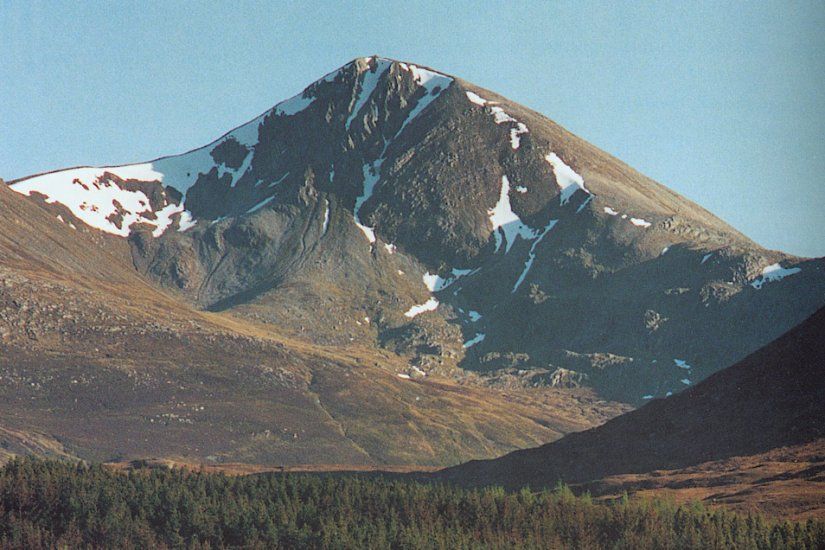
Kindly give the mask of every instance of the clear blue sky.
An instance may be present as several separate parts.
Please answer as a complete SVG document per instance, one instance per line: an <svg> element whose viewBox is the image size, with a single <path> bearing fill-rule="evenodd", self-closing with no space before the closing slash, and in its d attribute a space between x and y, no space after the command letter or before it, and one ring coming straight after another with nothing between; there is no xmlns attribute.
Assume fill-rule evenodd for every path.
<svg viewBox="0 0 825 550"><path fill-rule="evenodd" d="M0 177L11 179L39 171L80 164L98 165L147 160L202 145L296 92L315 79L355 57L376 54L418 62L464 78L532 107L650 176L703 205L763 245L802 255L825 256L825 140L822 133L825 120L825 3L821 2L549 2L309 2L90 2L2 0L0 12Z"/></svg>

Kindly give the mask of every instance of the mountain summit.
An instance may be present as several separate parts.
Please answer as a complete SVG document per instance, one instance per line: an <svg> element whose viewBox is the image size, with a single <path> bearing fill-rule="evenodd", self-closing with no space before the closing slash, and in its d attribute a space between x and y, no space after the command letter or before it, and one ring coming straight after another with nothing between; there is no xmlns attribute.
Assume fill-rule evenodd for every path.
<svg viewBox="0 0 825 550"><path fill-rule="evenodd" d="M10 189L45 215L60 259L48 277L80 277L87 292L103 292L110 285L91 249L75 250L69 240L93 243L117 269L128 295L118 314L162 318L171 306L194 316L253 337L282 338L288 350L303 349L302 366L340 354L393 376L393 382L409 384L439 378L523 396L546 390L557 396L591 395L635 405L682 391L776 338L825 304L824 262L765 250L702 208L643 175L537 113L466 81L411 63L370 56L357 59L319 79L298 94L202 148L136 165L60 170L9 182ZM31 361L49 348L24 352L31 341L11 317L5 342ZM491 453L518 443L486 434L473 449ZM335 377L316 375L292 379L282 372L283 382L311 388ZM362 434L352 442L352 457L388 435ZM8 243L7 256L25 258L29 235ZM530 430L530 442L545 436L520 420L501 430ZM284 449L267 446L251 455L275 460ZM355 410L344 406L332 415L336 422L354 419ZM431 458L437 464L469 457L465 446L450 458ZM177 326L181 346L190 333L183 318ZM555 434L588 424L567 419ZM195 338L200 354L220 344ZM136 305L151 294L153 307ZM251 367L238 359L239 374Z"/></svg>

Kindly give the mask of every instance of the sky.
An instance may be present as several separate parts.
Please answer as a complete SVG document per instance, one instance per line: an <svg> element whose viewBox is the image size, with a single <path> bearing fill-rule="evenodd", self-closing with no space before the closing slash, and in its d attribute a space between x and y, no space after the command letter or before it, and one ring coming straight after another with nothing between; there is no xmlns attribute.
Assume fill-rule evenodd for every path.
<svg viewBox="0 0 825 550"><path fill-rule="evenodd" d="M303 89L307 84L356 57L377 54L433 67L497 92L542 113L649 176L702 205L762 245L804 256L825 256L825 141L822 130L825 119L825 2L705 2L405 1L188 2L166 1L73 2L0 0L0 178L9 179L68 166L119 164L149 160L201 146Z"/></svg>

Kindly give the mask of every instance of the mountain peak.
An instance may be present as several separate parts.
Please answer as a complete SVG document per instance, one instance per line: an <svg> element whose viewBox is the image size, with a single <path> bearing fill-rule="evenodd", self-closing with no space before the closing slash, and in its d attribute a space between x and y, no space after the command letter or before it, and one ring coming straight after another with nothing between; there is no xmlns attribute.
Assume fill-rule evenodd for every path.
<svg viewBox="0 0 825 550"><path fill-rule="evenodd" d="M189 152L134 165L66 170L11 182L12 190L31 197L67 227L127 239L136 266L147 276L202 307L239 313L326 343L376 345L408 359L417 369L455 374L457 368L484 371L545 372L531 383L591 385L608 397L635 403L683 388L754 349L821 303L822 282L822 265L762 249L705 210L646 177L543 116L492 92L420 65L374 56L353 60L208 145ZM778 324L764 328L758 319L768 304L783 315ZM739 318L732 342L722 343L719 322ZM332 323L317 323L317 311L331 311ZM689 375L674 365L675 358L693 366Z"/></svg>

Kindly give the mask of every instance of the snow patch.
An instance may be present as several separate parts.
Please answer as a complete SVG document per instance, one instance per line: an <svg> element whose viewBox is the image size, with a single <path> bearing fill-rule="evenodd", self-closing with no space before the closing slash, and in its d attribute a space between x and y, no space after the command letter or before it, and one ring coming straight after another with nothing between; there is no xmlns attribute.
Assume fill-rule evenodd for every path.
<svg viewBox="0 0 825 550"><path fill-rule="evenodd" d="M511 146L513 150L517 150L520 145L520 136L524 134L530 132L526 125L518 121L516 128L512 128L510 131L510 136Z"/></svg>
<svg viewBox="0 0 825 550"><path fill-rule="evenodd" d="M482 317L482 315L476 311L472 310L471 310L467 312L467 314L471 322L475 322L479 321Z"/></svg>
<svg viewBox="0 0 825 550"><path fill-rule="evenodd" d="M765 267L762 271L762 275L751 282L751 286L760 290L765 283L778 281L791 275L801 272L801 268L797 267L791 268L783 268L778 262Z"/></svg>
<svg viewBox="0 0 825 550"><path fill-rule="evenodd" d="M173 216L184 212L184 206L167 202L160 210L152 211L149 199L142 191L134 191L122 188L111 176L124 181L131 180L154 182L162 182L164 175L153 169L152 164L147 163L119 167L79 168L50 173L20 181L10 186L12 190L27 196L37 192L45 197L48 204L59 203L69 209L74 216L89 226L111 234L126 237L130 235L132 224L139 223L154 226L153 236L160 237L173 221ZM114 219L121 216L120 228L115 224Z"/></svg>
<svg viewBox="0 0 825 550"><path fill-rule="evenodd" d="M577 190L581 190L588 194L591 194L585 187L583 178L571 168L555 153L549 153L544 159L552 166L557 183L561 190L560 197L560 205L566 204Z"/></svg>
<svg viewBox="0 0 825 550"><path fill-rule="evenodd" d="M466 96L471 102L480 106L485 106L488 100L483 99L478 95L470 91L466 91Z"/></svg>
<svg viewBox="0 0 825 550"><path fill-rule="evenodd" d="M152 233L153 237L160 237L173 222L173 216L180 214L179 222L180 232L184 231L195 224L191 218L191 214L184 210L182 205L169 204L155 213L158 218L152 222L156 224L156 228ZM186 214L187 219L186 226L184 222L184 214Z"/></svg>
<svg viewBox="0 0 825 550"><path fill-rule="evenodd" d="M682 384L689 385L691 384L691 381L689 379L685 378L680 380Z"/></svg>
<svg viewBox="0 0 825 550"><path fill-rule="evenodd" d="M688 370L692 369L692 366L688 364L685 360L677 359L673 359L674 363L680 368Z"/></svg>
<svg viewBox="0 0 825 550"><path fill-rule="evenodd" d="M432 297L423 304L417 305L410 308L404 315L409 318L413 318L422 313L426 312L433 311L438 308L439 302L436 298Z"/></svg>
<svg viewBox="0 0 825 550"><path fill-rule="evenodd" d="M514 118L505 112L503 108L496 106L490 108L490 111L493 117L496 124L500 124L510 122L517 123L518 121Z"/></svg>
<svg viewBox="0 0 825 550"><path fill-rule="evenodd" d="M251 150L258 141L259 134L258 130L260 125L263 121L265 115L262 115L239 127L232 131L223 138L213 143L214 144L218 144L229 138L234 138L237 142Z"/></svg>
<svg viewBox="0 0 825 550"><path fill-rule="evenodd" d="M713 252L707 254L705 254L702 259L700 263L700 264L704 264L713 254Z"/></svg>
<svg viewBox="0 0 825 550"><path fill-rule="evenodd" d="M229 168L226 169L232 172L232 179L230 183L230 187L235 187L238 182L241 178L248 170L251 164L252 159L254 155L253 155L252 151L248 151L246 156L241 166L236 170Z"/></svg>
<svg viewBox="0 0 825 550"><path fill-rule="evenodd" d="M648 394L648 395L641 396L643 400L648 400L653 399L653 395Z"/></svg>
<svg viewBox="0 0 825 550"><path fill-rule="evenodd" d="M630 220L633 225L641 227L647 228L651 226L651 223L643 219L639 218L631 218Z"/></svg>
<svg viewBox="0 0 825 550"><path fill-rule="evenodd" d="M481 342L485 339L485 333L476 333L476 335L471 339L463 343L463 349L467 349Z"/></svg>
<svg viewBox="0 0 825 550"><path fill-rule="evenodd" d="M619 215L619 212L616 211L609 207L604 207L604 212L608 214L608 215L615 216Z"/></svg>
<svg viewBox="0 0 825 550"><path fill-rule="evenodd" d="M189 211L184 210L181 214L179 220L179 232L184 232L189 229L197 225L197 223L194 219Z"/></svg>
<svg viewBox="0 0 825 550"><path fill-rule="evenodd" d="M517 125L510 129L510 141L512 149L515 150L519 149L521 135L529 132L528 127L524 124L505 112L503 108L496 106L490 108L490 113L493 117L496 124L513 123ZM465 92L468 99L473 103L480 106L486 106L489 102L473 92Z"/></svg>
<svg viewBox="0 0 825 550"><path fill-rule="evenodd" d="M438 292L448 287L454 283L460 278L474 273L479 270L463 269L452 268L452 276L446 279L443 278L436 274L425 273L422 278L425 285L431 292Z"/></svg>
<svg viewBox="0 0 825 550"><path fill-rule="evenodd" d="M292 116L304 110L314 102L315 98L308 95L306 90L280 103L275 108L275 113L286 116Z"/></svg>
<svg viewBox="0 0 825 550"><path fill-rule="evenodd" d="M517 236L521 236L524 239L528 240L536 237L536 232L534 231L521 221L518 215L513 212L511 205L509 196L510 188L510 182L505 174L502 178L499 200L493 208L488 210L489 219L493 227L496 243L496 252L500 249L503 234L506 246L505 253L508 253Z"/></svg>

